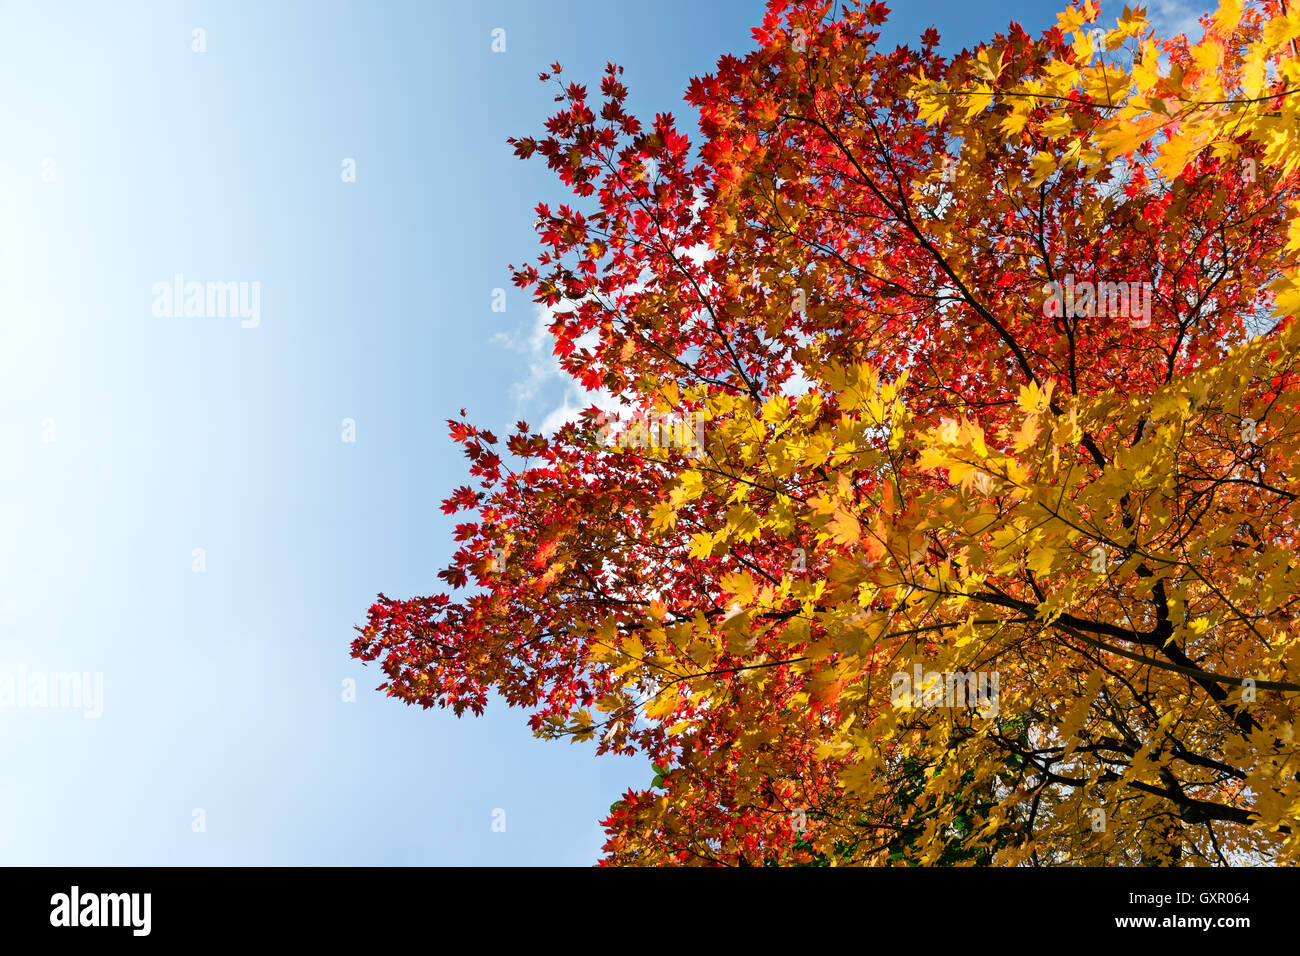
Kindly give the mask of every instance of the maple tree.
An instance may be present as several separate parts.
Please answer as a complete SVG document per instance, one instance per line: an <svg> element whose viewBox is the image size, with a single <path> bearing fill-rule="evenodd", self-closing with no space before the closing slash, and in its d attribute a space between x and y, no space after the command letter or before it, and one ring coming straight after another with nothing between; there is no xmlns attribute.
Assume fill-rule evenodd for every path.
<svg viewBox="0 0 1300 956"><path fill-rule="evenodd" d="M1142 8L1126 9L1105 28L1095 4L1074 4L1037 39L1015 24L977 48L946 58L932 29L916 48L878 49L884 5L772 0L749 55L725 57L686 94L701 119L697 148L666 113L645 126L626 111L621 69L608 65L594 106L584 85L562 83L544 136L511 140L520 157L541 156L574 195L573 205L537 206L542 255L514 278L552 311L556 353L568 375L652 422L703 421L694 443L684 427L613 431L593 407L549 437L521 422L505 441L463 419L449 423L476 480L447 498L443 511L467 514L445 585L467 595L377 600L353 644L353 656L382 664L385 693L408 703L481 713L491 693L528 710L533 731L655 761L653 786L627 792L606 818L605 864L1215 864L1300 858L1300 760L1293 728L1300 685L1295 529L1300 459L1300 335L1290 317L1300 303L1297 114L1299 14L1282 3L1224 0L1198 41L1157 37ZM993 697L952 701L953 675L994 676Z"/></svg>

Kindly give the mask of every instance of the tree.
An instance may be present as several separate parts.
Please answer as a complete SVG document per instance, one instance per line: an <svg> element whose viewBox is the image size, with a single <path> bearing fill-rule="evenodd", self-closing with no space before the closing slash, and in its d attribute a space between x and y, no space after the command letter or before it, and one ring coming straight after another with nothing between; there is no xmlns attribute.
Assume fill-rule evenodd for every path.
<svg viewBox="0 0 1300 956"><path fill-rule="evenodd" d="M701 119L698 153L667 113L645 127L627 112L620 68L606 67L598 117L582 84L561 85L545 136L511 140L520 157L541 156L575 195L574 205L537 206L542 255L514 278L552 310L556 351L569 375L621 402L617 423L589 411L548 437L520 422L506 442L460 418L449 423L477 482L446 499L446 513L469 512L445 584L469 595L377 600L353 645L353 656L382 663L387 694L409 703L481 712L491 691L530 711L534 732L655 760L655 786L625 794L606 820L605 864L1016 864L1294 861L1300 854L1300 765L1293 725L1300 682L1295 531L1300 451L1296 262L1298 19L1279 3L1224 2L1200 43L1158 39L1139 8L1101 30L1095 6L1072 6L1037 40L1015 24L977 49L945 59L932 29L917 48L877 49L884 5L772 1L749 56L726 56L687 92Z"/></svg>

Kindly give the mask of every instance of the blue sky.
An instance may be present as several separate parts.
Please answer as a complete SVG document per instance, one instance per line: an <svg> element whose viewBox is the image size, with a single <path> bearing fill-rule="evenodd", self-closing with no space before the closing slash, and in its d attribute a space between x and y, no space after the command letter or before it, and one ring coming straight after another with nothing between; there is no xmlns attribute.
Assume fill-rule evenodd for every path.
<svg viewBox="0 0 1300 956"><path fill-rule="evenodd" d="M520 163L504 139L537 131L554 104L535 74L559 59L568 78L594 86L607 59L623 64L635 112L689 114L680 94L724 52L746 50L761 1L353 2L0 3L0 418L0 674L102 673L98 718L79 708L0 707L0 864L591 864L603 839L596 822L628 786L644 786L652 775L644 760L595 758L589 747L534 740L521 713L497 704L480 720L404 707L372 691L381 677L348 658L352 631L379 590L397 598L432 592L453 548L439 501L466 478L443 424L461 408L498 433L519 417L540 423L567 400L531 303L509 285L508 265L534 256L533 205L560 196L541 162ZM973 43L1014 18L1035 33L1054 21L1055 2L900 4L885 40L904 43L935 24L949 49ZM259 320L155 315L154 284L184 280L259 283ZM1175 22L1190 9L1162 1L1152 9ZM508 288L506 313L490 311L492 289ZM492 29L506 30L506 52L490 51ZM356 442L342 441L343 419L355 421ZM340 178L347 158L356 161L356 183ZM492 830L495 809L505 810L505 833ZM347 679L356 680L357 701L342 700ZM193 52L194 29L204 30L205 52Z"/></svg>

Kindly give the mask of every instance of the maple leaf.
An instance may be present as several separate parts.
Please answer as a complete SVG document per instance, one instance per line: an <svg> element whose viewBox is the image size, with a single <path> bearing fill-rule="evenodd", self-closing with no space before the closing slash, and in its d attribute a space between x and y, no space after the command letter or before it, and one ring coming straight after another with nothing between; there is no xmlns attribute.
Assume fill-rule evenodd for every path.
<svg viewBox="0 0 1300 956"><path fill-rule="evenodd" d="M861 534L861 526L857 517L845 508L839 507L834 513L827 525L827 529L835 543L846 546L850 546L857 543Z"/></svg>

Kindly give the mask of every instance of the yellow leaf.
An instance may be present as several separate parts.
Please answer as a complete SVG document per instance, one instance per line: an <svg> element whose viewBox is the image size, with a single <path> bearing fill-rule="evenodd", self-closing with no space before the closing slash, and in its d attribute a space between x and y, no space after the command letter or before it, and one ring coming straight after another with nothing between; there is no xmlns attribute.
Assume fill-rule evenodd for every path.
<svg viewBox="0 0 1300 956"><path fill-rule="evenodd" d="M1009 138L1019 135L1023 130L1027 123L1029 117L1027 113L1016 110L1010 113L1002 120L999 127L1005 136Z"/></svg>
<svg viewBox="0 0 1300 956"><path fill-rule="evenodd" d="M847 546L851 546L859 540L861 533L860 523L857 517L841 506L836 511L827 527L835 543Z"/></svg>
<svg viewBox="0 0 1300 956"><path fill-rule="evenodd" d="M1037 187L1045 181L1057 167L1055 157L1045 152L1040 152L1035 157L1031 168L1032 176L1028 184L1032 187Z"/></svg>
<svg viewBox="0 0 1300 956"><path fill-rule="evenodd" d="M1222 36L1227 37L1235 30L1241 19L1243 6L1243 0L1220 0L1218 8L1214 13L1213 18L1216 30Z"/></svg>
<svg viewBox="0 0 1300 956"><path fill-rule="evenodd" d="M672 713L678 705L678 697L675 688L668 688L661 691L646 704L644 711L646 717L652 719L662 719Z"/></svg>
<svg viewBox="0 0 1300 956"><path fill-rule="evenodd" d="M1037 417L1032 415L1027 417L1021 427L1011 435L1016 452L1023 451L1033 445L1040 430Z"/></svg>

